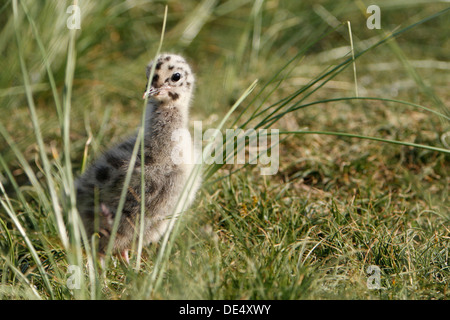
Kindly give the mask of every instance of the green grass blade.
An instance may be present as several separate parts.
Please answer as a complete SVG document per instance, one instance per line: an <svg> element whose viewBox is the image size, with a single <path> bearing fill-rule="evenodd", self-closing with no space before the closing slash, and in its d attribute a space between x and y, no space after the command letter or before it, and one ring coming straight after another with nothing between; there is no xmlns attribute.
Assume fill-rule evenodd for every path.
<svg viewBox="0 0 450 320"><path fill-rule="evenodd" d="M136 142L134 146L130 160L122 189L121 195L119 201L118 207L115 214L114 221L110 237L105 255L105 266L107 266L112 253L113 248L115 239L119 225L122 213L123 208L125 203L126 196L131 179L134 169L137 157L138 151L141 145L140 142L143 134L144 128L140 128L138 132Z"/></svg>
<svg viewBox="0 0 450 320"><path fill-rule="evenodd" d="M20 2L23 10L29 22L32 29L33 34L38 45L42 58L43 62L45 66L49 81L52 92L52 95L54 99L55 106L58 116L60 123L61 128L63 119L62 109L59 94L56 85L53 73L51 67L49 63L48 54L46 51L34 20L30 15L24 3L25 2Z"/></svg>
<svg viewBox="0 0 450 320"><path fill-rule="evenodd" d="M381 101L397 103L410 106L421 109L434 114L445 119L450 120L450 117L447 116L437 111L427 107L406 101L394 99L387 98L369 97L345 97L341 98L336 98L330 99L320 100L305 104L301 104L299 105L295 104L291 107L285 111L264 121L261 122L261 126L266 124L266 127L270 127L273 123L277 121L287 114L303 108L319 104L326 103L341 101L360 100L364 100Z"/></svg>
<svg viewBox="0 0 450 320"><path fill-rule="evenodd" d="M178 215L178 219L171 219L167 230L162 240L160 249L151 275L143 289L144 295L146 297L150 296L152 292L158 288L161 283L163 273L165 269L173 244L176 232L172 232L173 228L179 225L180 220ZM200 164L196 164L189 177L177 202L174 213L183 212L185 208L187 199L191 188L200 172L202 165L202 160ZM219 124L215 133L216 136L228 119L235 110L254 89L257 83L256 79L234 104ZM215 136L214 136L205 148L203 154L207 154L211 149L215 140Z"/></svg>
<svg viewBox="0 0 450 320"><path fill-rule="evenodd" d="M0 202L6 212L11 219L23 238L30 252L33 259L37 266L43 280L45 286L46 286L48 293L53 300L54 298L54 293L46 272L44 268L37 252L27 234L26 231L21 224L10 202L8 195L7 195L2 183L0 181L0 190L3 194L3 195L6 200L0 199Z"/></svg>
<svg viewBox="0 0 450 320"><path fill-rule="evenodd" d="M138 272L140 268L144 234L145 208L146 210L145 201L145 170L141 170L141 208L140 212L139 233L137 252L136 260L135 271ZM164 15L159 45L155 55L154 62L159 55L162 48L166 26L167 20L168 8L166 5ZM141 121L141 127L145 128L147 105L149 96L147 95L144 100L144 104L142 116ZM143 155L145 152L145 133L143 133L140 140L141 146L141 154ZM152 68L150 72L149 79L153 79L153 75L156 67L156 63L153 63ZM145 168L145 157L141 156L141 168ZM148 81L146 90L148 91L151 85L151 81Z"/></svg>
<svg viewBox="0 0 450 320"><path fill-rule="evenodd" d="M5 263L14 273L20 280L32 293L35 300L43 300L43 299L35 287L20 270L13 265L8 259L5 259Z"/></svg>
<svg viewBox="0 0 450 320"><path fill-rule="evenodd" d="M16 37L18 48L18 55L22 72L22 75L26 92L26 95L36 138L38 144L40 155L44 168L53 208L58 226L59 234L63 245L67 247L68 242L65 225L64 224L59 202L51 172L49 161L45 152L45 147L42 136L31 90L29 76L23 55L22 41L20 36L17 0L13 0L13 4L14 22Z"/></svg>
<svg viewBox="0 0 450 320"><path fill-rule="evenodd" d="M255 88L257 83L256 79L249 87L234 104L222 120L221 122L216 129L216 133L220 131L227 120L234 111ZM205 178L203 179L207 180L218 170L222 167L222 164L211 164L207 169L205 173ZM210 144L212 149L212 143L216 137L217 136L213 136Z"/></svg>
<svg viewBox="0 0 450 320"><path fill-rule="evenodd" d="M450 149L447 149L436 147L426 145L407 142L403 141L393 140L375 137L355 134L342 132L318 131L279 131L279 134L316 134L331 135L338 136L355 138L371 140L380 142L384 142L394 144L413 147L435 151L447 154L450 154Z"/></svg>

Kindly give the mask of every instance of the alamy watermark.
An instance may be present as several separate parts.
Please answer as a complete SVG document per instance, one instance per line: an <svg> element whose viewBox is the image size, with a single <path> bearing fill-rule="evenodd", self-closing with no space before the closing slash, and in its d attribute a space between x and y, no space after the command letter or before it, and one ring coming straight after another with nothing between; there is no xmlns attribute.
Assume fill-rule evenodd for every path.
<svg viewBox="0 0 450 320"><path fill-rule="evenodd" d="M368 289L372 290L379 289L385 289L385 288L381 286L381 270L378 266L374 265L370 265L369 267L368 265L366 272L368 276L366 284Z"/></svg>
<svg viewBox="0 0 450 320"><path fill-rule="evenodd" d="M377 5L369 5L367 8L366 13L371 14L366 20L366 24L367 28L372 29L381 29L381 8ZM81 10L79 6L74 4L67 7L66 13L72 14L68 18L66 24L68 29L81 29Z"/></svg>
<svg viewBox="0 0 450 320"><path fill-rule="evenodd" d="M68 276L66 281L66 285L68 289L72 290L76 290L80 289L81 285L81 281L82 273L81 267L76 265L69 265L67 269Z"/></svg>
<svg viewBox="0 0 450 320"><path fill-rule="evenodd" d="M81 10L79 6L77 5L70 5L65 12L71 14L68 18L66 22L66 25L68 29L81 29Z"/></svg>
<svg viewBox="0 0 450 320"><path fill-rule="evenodd" d="M375 5L371 5L367 7L367 11L366 12L371 15L367 18L366 23L367 28L370 29L381 29L381 10L379 6Z"/></svg>

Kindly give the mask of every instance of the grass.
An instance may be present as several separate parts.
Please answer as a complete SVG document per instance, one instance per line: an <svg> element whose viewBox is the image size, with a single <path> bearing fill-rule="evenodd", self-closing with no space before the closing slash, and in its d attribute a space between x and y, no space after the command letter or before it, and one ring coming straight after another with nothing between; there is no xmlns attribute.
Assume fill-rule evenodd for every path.
<svg viewBox="0 0 450 320"><path fill-rule="evenodd" d="M366 29L365 1L350 1L337 5L332 1L206 1L85 1L81 2L81 30L68 30L66 9L72 2L8 1L0 7L0 19L5 22L0 31L1 68L0 103L4 116L0 120L0 298L4 299L448 299L450 275L449 152L449 75L448 4L437 2L380 1L382 30ZM172 232L159 243L132 251L130 267L114 260L101 270L79 223L74 205L73 179L107 147L135 130L141 123L146 63L157 53L166 5L168 10L162 51L172 51L184 54L196 70L197 86L190 121L203 120L203 128L267 128L280 130L280 166L276 175L262 176L257 165L205 165L204 183L194 205L172 225ZM378 266L382 289L368 289L368 266ZM81 267L80 289L69 289L70 265Z"/></svg>

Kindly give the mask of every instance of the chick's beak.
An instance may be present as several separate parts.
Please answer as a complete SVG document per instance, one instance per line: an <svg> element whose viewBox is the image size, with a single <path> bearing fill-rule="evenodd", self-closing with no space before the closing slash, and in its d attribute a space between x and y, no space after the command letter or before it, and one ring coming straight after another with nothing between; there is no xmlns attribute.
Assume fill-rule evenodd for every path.
<svg viewBox="0 0 450 320"><path fill-rule="evenodd" d="M158 88L152 87L151 87L146 91L145 91L143 95L143 99L145 99L150 96L157 96L162 93L166 92L172 88L169 85L165 84Z"/></svg>

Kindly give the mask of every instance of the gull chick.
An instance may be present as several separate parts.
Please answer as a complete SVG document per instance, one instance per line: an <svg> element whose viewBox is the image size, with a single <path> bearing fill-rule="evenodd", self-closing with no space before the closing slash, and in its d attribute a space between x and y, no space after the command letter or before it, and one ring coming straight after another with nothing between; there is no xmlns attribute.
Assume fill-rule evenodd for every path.
<svg viewBox="0 0 450 320"><path fill-rule="evenodd" d="M174 155L174 149L186 155L194 153L191 139L183 139L182 145L172 137L178 132L188 132L188 113L195 80L190 67L182 56L171 54L163 54L148 65L146 75L149 82L143 97L148 99L144 131L144 151L142 155L140 146L134 166L130 169L130 162L137 135L131 137L106 152L87 169L76 181L77 207L88 236L99 237L98 248L100 255L105 253L110 237L125 179L128 170L132 170L132 173L113 246L113 253L121 256L128 262L128 252L139 231L138 225L141 217L141 205L145 206L144 229L143 240L145 245L159 240L164 233L169 221L168 216L172 215L193 167L193 161L180 161ZM193 200L200 183L197 179L185 200L190 204ZM141 180L142 171L144 172L145 186L145 195L141 195ZM154 75L149 79L154 62ZM140 165L144 157L144 167Z"/></svg>

